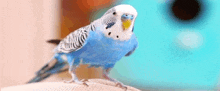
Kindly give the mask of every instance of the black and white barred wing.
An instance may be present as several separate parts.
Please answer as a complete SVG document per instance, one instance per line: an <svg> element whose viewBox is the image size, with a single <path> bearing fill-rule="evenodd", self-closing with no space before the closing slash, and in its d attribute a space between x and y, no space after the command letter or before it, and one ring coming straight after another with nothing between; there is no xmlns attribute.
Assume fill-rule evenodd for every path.
<svg viewBox="0 0 220 91"><path fill-rule="evenodd" d="M93 25L90 25L80 28L77 30L71 33L65 38L61 41L54 51L57 53L67 53L71 52L76 51L81 48L86 44L85 42L88 37L90 29L91 30L93 31L95 27Z"/></svg>

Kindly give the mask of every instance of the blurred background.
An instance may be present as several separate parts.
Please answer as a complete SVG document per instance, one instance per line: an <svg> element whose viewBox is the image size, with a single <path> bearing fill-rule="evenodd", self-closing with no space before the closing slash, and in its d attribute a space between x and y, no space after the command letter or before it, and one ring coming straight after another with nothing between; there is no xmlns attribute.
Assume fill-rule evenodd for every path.
<svg viewBox="0 0 220 91"><path fill-rule="evenodd" d="M129 57L122 58L115 66L110 73L111 77L115 78L127 85L133 86L142 90L209 90L215 90L220 89L220 38L220 11L220 0L27 0L23 1L11 0L1 0L0 5L1 9L0 14L0 65L0 87L3 87L23 84L34 77L34 73L38 70L50 59L53 54L52 50L56 46L51 44L46 43L46 40L53 39L61 39L76 29L86 25L102 16L109 8L119 4L129 4L136 8L138 13L138 16L135 22L135 28L134 32L138 38L139 46L137 50ZM87 68L87 65L82 65L77 70L77 76L82 79L95 78L102 78L101 68ZM67 80L71 77L68 72L62 72L62 73L54 75L43 81L58 81Z"/></svg>

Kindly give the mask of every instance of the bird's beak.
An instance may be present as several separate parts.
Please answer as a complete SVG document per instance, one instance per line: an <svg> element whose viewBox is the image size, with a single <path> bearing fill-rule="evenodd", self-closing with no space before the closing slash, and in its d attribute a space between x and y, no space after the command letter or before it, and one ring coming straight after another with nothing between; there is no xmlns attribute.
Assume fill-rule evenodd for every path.
<svg viewBox="0 0 220 91"><path fill-rule="evenodd" d="M129 19L122 21L122 24L123 30L127 30L130 26L131 24L131 20Z"/></svg>
<svg viewBox="0 0 220 91"><path fill-rule="evenodd" d="M124 31L128 29L131 25L132 24L133 16L131 15L125 15L123 16L122 17L122 27Z"/></svg>

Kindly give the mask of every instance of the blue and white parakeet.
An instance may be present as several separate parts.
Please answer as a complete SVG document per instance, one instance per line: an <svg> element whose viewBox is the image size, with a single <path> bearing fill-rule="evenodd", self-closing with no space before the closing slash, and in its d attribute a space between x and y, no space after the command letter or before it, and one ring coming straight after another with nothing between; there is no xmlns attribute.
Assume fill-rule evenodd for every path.
<svg viewBox="0 0 220 91"><path fill-rule="evenodd" d="M29 83L33 82L37 82L42 80L52 74L57 73L69 68L69 72L72 76L71 82L84 83L84 82L78 80L75 74L75 70L79 64L88 64L92 67L103 67L103 73L104 77L112 81L120 83L116 80L108 76L108 73L111 68L114 67L115 63L121 59L122 57L131 55L136 48L138 44L137 38L133 32L134 28L134 23L137 16L137 11L132 6L128 5L119 5L110 9L100 18L96 20L90 24L84 27L80 28L75 31L71 33L58 44L54 51L55 53L51 60L36 73L36 77L29 82Z"/></svg>

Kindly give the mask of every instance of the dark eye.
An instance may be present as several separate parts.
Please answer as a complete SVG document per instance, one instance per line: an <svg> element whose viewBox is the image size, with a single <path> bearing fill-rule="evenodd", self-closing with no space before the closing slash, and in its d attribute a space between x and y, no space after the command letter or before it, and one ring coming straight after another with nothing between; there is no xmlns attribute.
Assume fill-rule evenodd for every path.
<svg viewBox="0 0 220 91"><path fill-rule="evenodd" d="M113 15L116 15L116 12L113 12Z"/></svg>

